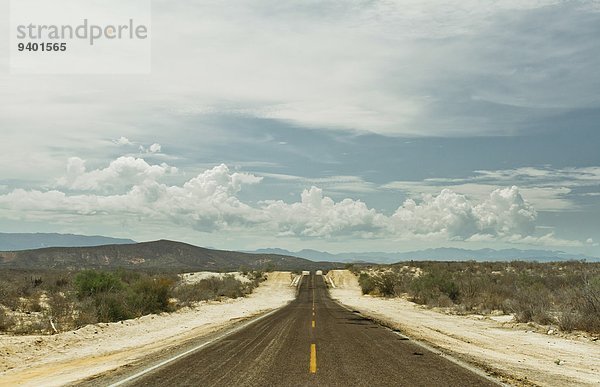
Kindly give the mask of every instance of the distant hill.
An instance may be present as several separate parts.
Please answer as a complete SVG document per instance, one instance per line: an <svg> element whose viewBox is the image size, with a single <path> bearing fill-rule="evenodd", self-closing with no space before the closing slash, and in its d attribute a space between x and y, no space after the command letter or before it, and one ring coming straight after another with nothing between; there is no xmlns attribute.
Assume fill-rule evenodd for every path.
<svg viewBox="0 0 600 387"><path fill-rule="evenodd" d="M90 247L55 247L32 250L0 252L0 268L52 268L69 269L92 268L114 268L118 267L186 271L211 270L209 271L237 270L243 267L250 269L307 270L329 269L344 266L338 263L326 262L317 262L297 257L274 254L256 254L208 249L184 243L165 240L132 244L118 244Z"/></svg>
<svg viewBox="0 0 600 387"><path fill-rule="evenodd" d="M393 263L403 261L422 260L458 261L465 260L488 261L522 260L531 261L555 261L578 260L596 261L600 259L580 254L573 254L560 251L505 249L500 250L488 249L473 250L453 248L437 248L417 251L399 253L370 252L358 253L344 253L334 254L309 249L293 252L282 249L263 249L254 251L258 253L274 253L286 255L290 255L313 260L324 260L334 262L344 262L348 263L357 262L386 263Z"/></svg>
<svg viewBox="0 0 600 387"><path fill-rule="evenodd" d="M111 244L132 244L137 242L130 239L123 239L100 236L89 236L70 234L46 233L0 233L0 251L9 251L26 250L50 247L70 247L97 246Z"/></svg>

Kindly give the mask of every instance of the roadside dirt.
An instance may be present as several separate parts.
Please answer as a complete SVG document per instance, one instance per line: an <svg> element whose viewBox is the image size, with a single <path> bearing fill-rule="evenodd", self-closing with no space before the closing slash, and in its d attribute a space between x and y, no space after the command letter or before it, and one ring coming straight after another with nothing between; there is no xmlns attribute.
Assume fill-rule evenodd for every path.
<svg viewBox="0 0 600 387"><path fill-rule="evenodd" d="M568 385L600 385L600 342L582 338L566 338L516 327L505 318L477 316L463 316L449 315L430 310L401 298L387 299L362 295L357 279L352 273L346 270L332 270L327 274L333 281L336 287L330 289L331 296L348 307L398 330L412 338L426 343L457 358L485 369L488 373L495 374L515 385L563 386Z"/></svg>
<svg viewBox="0 0 600 387"><path fill-rule="evenodd" d="M283 306L295 298L295 288L291 287L292 275L288 272L273 272L249 297L219 301L204 302L193 308L186 308L170 314L150 315L117 323L105 323L89 325L80 329L51 336L22 336L0 335L0 380L2 385L45 386L57 386L73 382L120 367L173 346L179 345L192 338L208 335L217 330L228 326L241 319L251 317Z"/></svg>

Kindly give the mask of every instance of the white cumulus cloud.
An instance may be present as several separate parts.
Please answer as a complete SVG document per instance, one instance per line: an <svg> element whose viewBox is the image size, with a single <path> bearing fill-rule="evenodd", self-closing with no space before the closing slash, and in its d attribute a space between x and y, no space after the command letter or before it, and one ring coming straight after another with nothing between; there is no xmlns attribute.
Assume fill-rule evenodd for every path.
<svg viewBox="0 0 600 387"><path fill-rule="evenodd" d="M301 193L299 201L289 203L282 200L264 200L254 204L243 201L238 195L246 186L259 184L263 178L249 173L232 171L225 163L208 169L180 184L170 185L162 181L165 175L175 172L176 168L163 164L150 164L142 158L119 157L104 168L88 170L83 159L75 157L68 159L66 175L59 179L57 187L51 190L30 190L16 189L0 196L0 215L18 217L35 213L37 217L51 219L57 216L97 216L116 221L132 218L162 222L207 232L223 230L255 233L260 232L289 237L308 238L356 238L404 240L432 238L455 241L497 241L535 245L551 245L574 246L584 242L560 240L552 234L535 236L537 216L535 208L525 200L516 186L495 189L481 201L445 188L437 194L427 194L415 199L407 199L394 213L389 215L370 207L364 202L350 198L337 201L325 195L322 189L315 186L306 189Z"/></svg>
<svg viewBox="0 0 600 387"><path fill-rule="evenodd" d="M393 225L396 233L428 234L438 234L456 240L465 240L475 235L480 234L504 237L510 235L526 236L534 233L537 214L534 208L522 198L517 187L494 190L487 199L480 203L474 203L464 195L458 194L448 189L443 189L439 195L425 195L419 204L413 199L408 199L396 211L392 216Z"/></svg>
<svg viewBox="0 0 600 387"><path fill-rule="evenodd" d="M373 209L369 209L365 203L350 199L345 199L337 203L332 199L323 195L322 189L313 186L309 189L305 189L302 193L300 202L289 204L282 201L267 201L261 209L271 224L282 234L313 237L344 235L356 235L370 237L380 234L387 226L387 218Z"/></svg>
<svg viewBox="0 0 600 387"><path fill-rule="evenodd" d="M148 179L153 181L166 174L177 172L177 168L170 166L165 163L158 165L151 165L141 158L136 158L129 156L123 156L111 162L106 168L87 171L84 160L77 157L72 157L68 159L66 171L66 175L58 179L57 183L59 187L63 187L74 190L94 190L109 191L122 188Z"/></svg>
<svg viewBox="0 0 600 387"><path fill-rule="evenodd" d="M132 142L126 137L122 136L118 139L113 141L115 144L120 145L132 145Z"/></svg>
<svg viewBox="0 0 600 387"><path fill-rule="evenodd" d="M154 143L148 148L148 152L151 153L157 153L161 151L161 145L157 143Z"/></svg>

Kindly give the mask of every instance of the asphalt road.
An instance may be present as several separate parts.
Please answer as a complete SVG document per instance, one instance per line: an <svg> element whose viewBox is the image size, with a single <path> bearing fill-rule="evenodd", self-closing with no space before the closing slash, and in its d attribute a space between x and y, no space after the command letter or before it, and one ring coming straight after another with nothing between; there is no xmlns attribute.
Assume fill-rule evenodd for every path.
<svg viewBox="0 0 600 387"><path fill-rule="evenodd" d="M136 386L379 386L497 386L493 382L458 365L357 314L347 310L331 300L322 276L311 275L303 277L297 299L282 309L228 336L184 357L135 379L126 384Z"/></svg>

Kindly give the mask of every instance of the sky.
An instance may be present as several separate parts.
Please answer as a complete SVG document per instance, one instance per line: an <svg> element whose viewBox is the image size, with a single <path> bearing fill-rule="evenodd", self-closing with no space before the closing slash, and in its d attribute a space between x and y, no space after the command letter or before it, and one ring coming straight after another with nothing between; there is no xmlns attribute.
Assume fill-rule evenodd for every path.
<svg viewBox="0 0 600 387"><path fill-rule="evenodd" d="M435 247L549 249L600 256L600 3L595 1L332 1L210 1L152 0L151 74L115 75L17 75L9 73L8 27L0 31L0 232L59 232L132 238L137 241L167 239L230 250L277 247L295 250L310 248L333 252L406 251ZM0 26L8 26L8 3L1 2Z"/></svg>

